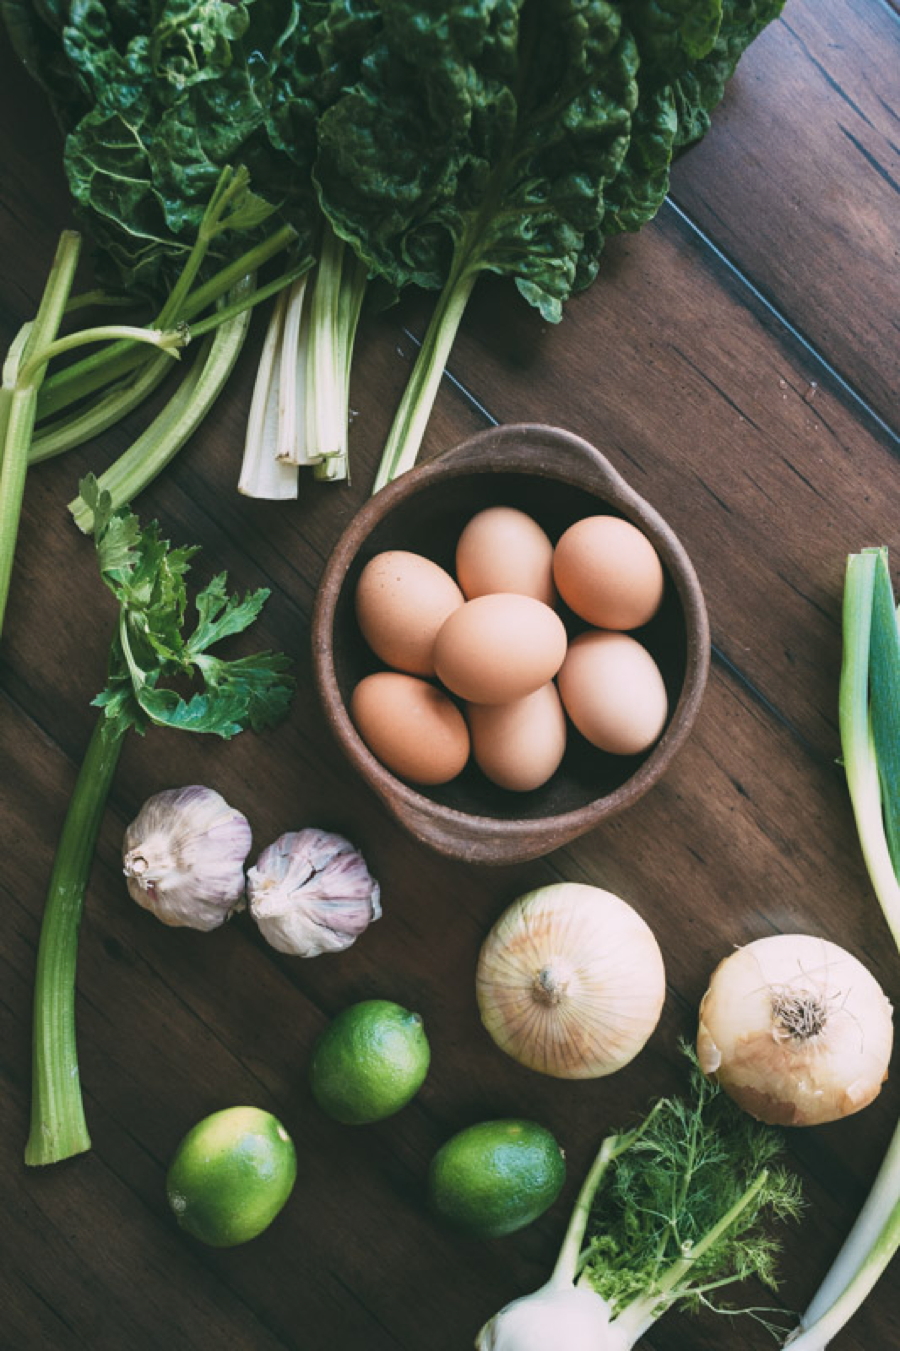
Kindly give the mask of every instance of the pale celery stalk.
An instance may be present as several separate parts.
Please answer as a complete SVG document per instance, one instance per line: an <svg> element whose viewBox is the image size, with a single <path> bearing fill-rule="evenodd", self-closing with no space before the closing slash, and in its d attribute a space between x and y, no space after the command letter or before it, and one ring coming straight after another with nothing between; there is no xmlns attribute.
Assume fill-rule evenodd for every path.
<svg viewBox="0 0 900 1351"><path fill-rule="evenodd" d="M232 370L243 344L249 322L250 310L244 307L215 330L177 392L161 412L136 440L98 480L101 490L110 494L114 510L132 501L166 466L194 432L218 396ZM93 528L93 511L80 495L68 506L81 531L89 534ZM253 295L254 279L249 276L234 290Z"/></svg>
<svg viewBox="0 0 900 1351"><path fill-rule="evenodd" d="M39 358L56 336L71 290L80 251L80 235L67 230L61 236L35 320L22 330L4 367L2 395L0 399L0 429L4 435L0 457L0 631L5 615L28 464L28 450L34 427L38 392L46 370L46 361Z"/></svg>
<svg viewBox="0 0 900 1351"><path fill-rule="evenodd" d="M170 371L172 364L168 354L161 353L150 357L131 377L113 385L100 397L75 415L58 419L38 429L33 437L29 451L29 463L34 464L49 459L94 439L137 408L158 386Z"/></svg>
<svg viewBox="0 0 900 1351"><path fill-rule="evenodd" d="M299 468L288 464L278 458L279 398L280 366L279 358L288 293L285 288L278 296L268 324L258 367L248 419L238 491L243 495L268 500L296 499L299 492Z"/></svg>
<svg viewBox="0 0 900 1351"><path fill-rule="evenodd" d="M38 406L38 416L40 420L52 417L88 396L131 373L148 360L146 349L139 344L124 340L50 375L41 389ZM273 257L289 246L296 238L296 231L287 224L199 286L186 297L177 318L179 322L191 322L235 287L243 277L258 270ZM272 284L265 294L271 294L291 278L293 274Z"/></svg>
<svg viewBox="0 0 900 1351"><path fill-rule="evenodd" d="M96 724L70 802L53 865L40 934L34 998L32 1097L31 1125L25 1151L25 1163L34 1166L47 1165L90 1149L79 1077L75 1015L75 981L78 936L88 878L107 799L123 745L124 732L102 715Z"/></svg>
<svg viewBox="0 0 900 1351"><path fill-rule="evenodd" d="M883 736L894 738L900 693L900 642L885 549L868 549L848 557L843 604L843 652L839 700L839 721L843 761L856 827L870 880L895 942L900 950L900 884L896 854L892 853L885 817L884 785L879 769L879 744L883 749L882 760L896 759L897 746L884 744ZM900 1245L900 1123L862 1209L818 1291L786 1344L794 1351L822 1351L862 1305ZM876 687L882 707L872 701ZM893 710L883 708L887 700L893 704Z"/></svg>

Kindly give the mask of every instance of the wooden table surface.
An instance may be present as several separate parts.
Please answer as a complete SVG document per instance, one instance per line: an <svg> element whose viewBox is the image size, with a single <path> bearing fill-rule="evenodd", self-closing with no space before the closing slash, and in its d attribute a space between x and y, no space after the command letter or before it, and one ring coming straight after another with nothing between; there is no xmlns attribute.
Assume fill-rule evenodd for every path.
<svg viewBox="0 0 900 1351"><path fill-rule="evenodd" d="M626 813L542 861L497 869L452 864L409 838L349 770L323 722L310 674L309 619L320 571L340 531L368 496L379 451L427 313L417 300L363 321L352 393L352 486L311 485L296 504L244 500L235 490L260 320L225 396L205 426L136 506L178 542L201 544L200 578L227 567L236 586L273 588L258 639L295 659L299 688L286 725L226 744L160 732L128 741L105 817L80 936L78 1029L92 1151L62 1165L29 1171L21 1161L29 1110L31 993L37 936L51 859L103 680L112 609L96 576L93 550L64 510L83 471L101 469L132 439L140 419L30 473L0 664L2 867L0 1345L11 1350L243 1351L464 1351L489 1313L545 1280L579 1181L601 1136L683 1082L677 1039L691 1034L710 970L734 945L783 930L825 935L860 956L897 1001L900 965L862 866L840 766L836 716L843 570L847 553L880 542L900 550L898 268L900 157L900 15L886 0L792 0L743 61L707 138L675 167L670 198L650 227L610 245L599 279L552 329L498 281L477 287L425 440L428 457L491 422L543 421L592 440L673 525L692 556L707 597L714 645L709 687L693 736L662 782ZM500 1054L480 1026L472 991L476 953L495 916L524 889L560 878L597 883L629 898L657 932L669 984L662 1022L642 1055L612 1079L568 1084L523 1070ZM250 817L258 844L309 823L341 830L357 841L382 885L384 915L347 954L305 962L274 954L244 915L211 936L166 929L127 899L118 857L124 828L151 792L192 781L213 783ZM209 1111L243 1101L276 1111L299 1149L299 1180L290 1204L265 1235L243 1248L215 1251L178 1232L164 1200L164 1170L184 1130ZM563 1196L539 1222L502 1241L462 1241L440 1229L423 1207L424 1170L438 1144L468 1122L505 1115L533 1116L558 1134L570 1168ZM59 230L71 222L57 133L41 97L3 46L0 132L0 317L4 347L34 310ZM337 1127L314 1108L304 1074L312 1042L338 1009L370 995L395 999L423 1013L434 1066L418 1098L396 1118L368 1128ZM809 1203L802 1229L789 1235L777 1305L799 1311L811 1296L865 1196L900 1109L900 1074L871 1108L838 1124L787 1134ZM760 1350L774 1344L757 1324L670 1313L641 1342L644 1351ZM887 1351L900 1345L895 1266L833 1345L840 1351ZM752 1286L739 1302L773 1302Z"/></svg>

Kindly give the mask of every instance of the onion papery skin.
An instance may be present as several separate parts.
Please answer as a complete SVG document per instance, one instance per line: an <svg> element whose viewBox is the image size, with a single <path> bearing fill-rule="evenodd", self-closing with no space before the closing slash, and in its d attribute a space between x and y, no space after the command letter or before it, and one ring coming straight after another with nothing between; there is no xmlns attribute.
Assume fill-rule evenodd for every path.
<svg viewBox="0 0 900 1351"><path fill-rule="evenodd" d="M876 1098L887 1075L893 1040L892 1007L878 982L858 959L834 943L817 936L790 934L762 938L737 949L717 966L700 1006L697 1052L700 1064L745 1111L764 1123L783 1126L817 1125L840 1119L864 1108Z"/></svg>
<svg viewBox="0 0 900 1351"><path fill-rule="evenodd" d="M585 884L563 883L528 892L501 915L482 945L476 973L476 995L483 1024L500 1049L531 1070L562 1079L603 1078L628 1064L642 1049L658 1024L665 996L665 970L662 955L652 930L630 904L609 891Z"/></svg>

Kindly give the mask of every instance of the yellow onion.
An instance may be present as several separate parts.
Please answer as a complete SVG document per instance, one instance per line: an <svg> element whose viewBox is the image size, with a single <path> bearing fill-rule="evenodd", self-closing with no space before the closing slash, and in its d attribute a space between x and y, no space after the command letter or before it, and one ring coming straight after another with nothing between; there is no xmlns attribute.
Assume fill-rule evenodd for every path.
<svg viewBox="0 0 900 1351"><path fill-rule="evenodd" d="M665 995L665 972L661 952L652 931L631 905L612 893L590 885L565 882L537 889L514 902L497 921L482 946L476 973L476 994L483 1024L499 1047L522 1065L554 1077L572 1079L604 1077L627 1064L642 1049L658 1023Z"/></svg>
<svg viewBox="0 0 900 1351"><path fill-rule="evenodd" d="M765 1123L790 1126L813 1125L840 1119L865 1107L877 1096L886 1077L893 1039L892 1007L877 981L860 961L839 946L820 937L787 933L756 940L736 950L717 966L701 1004L697 1048L699 1063L745 1111Z"/></svg>

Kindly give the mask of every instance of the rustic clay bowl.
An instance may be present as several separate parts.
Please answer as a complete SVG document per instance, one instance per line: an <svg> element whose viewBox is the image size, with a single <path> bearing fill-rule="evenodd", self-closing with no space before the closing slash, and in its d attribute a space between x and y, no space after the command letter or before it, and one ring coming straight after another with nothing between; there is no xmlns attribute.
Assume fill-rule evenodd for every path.
<svg viewBox="0 0 900 1351"><path fill-rule="evenodd" d="M346 528L327 563L314 608L312 640L315 676L328 721L351 763L399 821L416 837L444 855L473 862L500 864L536 858L575 838L636 801L659 779L685 740L698 713L709 665L708 619L700 586L685 549L658 512L639 496L597 450L578 436L549 426L524 424L489 429L394 481L367 502ZM660 612L638 635L660 665L670 698L670 717L661 739L644 755L625 758L608 755L587 744L571 727L568 749L559 770L545 786L523 795L495 787L472 763L454 782L435 788L414 787L400 780L372 755L356 731L346 708L355 683L380 665L360 636L355 617L354 592L361 569L374 554L390 548L421 552L452 572L456 539L475 511L492 504L514 505L534 516L554 541L574 519L604 511L622 515L643 530L654 544L666 570L666 589ZM586 626L572 616L564 616L573 633Z"/></svg>

